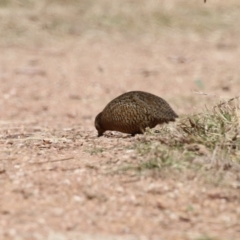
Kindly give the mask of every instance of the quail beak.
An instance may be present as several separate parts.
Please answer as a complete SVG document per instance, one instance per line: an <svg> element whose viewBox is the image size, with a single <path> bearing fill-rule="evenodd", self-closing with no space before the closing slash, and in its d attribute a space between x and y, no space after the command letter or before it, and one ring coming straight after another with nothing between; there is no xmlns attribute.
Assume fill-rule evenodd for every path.
<svg viewBox="0 0 240 240"><path fill-rule="evenodd" d="M104 136L103 135L103 133L102 132L98 132L98 137Z"/></svg>

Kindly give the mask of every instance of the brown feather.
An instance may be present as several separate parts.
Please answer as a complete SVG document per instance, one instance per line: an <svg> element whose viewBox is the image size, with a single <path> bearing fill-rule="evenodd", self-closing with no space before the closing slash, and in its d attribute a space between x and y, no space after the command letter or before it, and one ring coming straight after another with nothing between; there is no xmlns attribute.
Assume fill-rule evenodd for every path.
<svg viewBox="0 0 240 240"><path fill-rule="evenodd" d="M95 119L95 126L98 131L98 136L102 136L103 133L108 130L117 131L134 135L144 133L146 127L153 128L158 124L167 123L171 121L175 121L178 116L172 109L168 103L163 99L157 96L150 93L139 91L131 91L123 94L114 99L105 107L101 113L99 113Z"/></svg>

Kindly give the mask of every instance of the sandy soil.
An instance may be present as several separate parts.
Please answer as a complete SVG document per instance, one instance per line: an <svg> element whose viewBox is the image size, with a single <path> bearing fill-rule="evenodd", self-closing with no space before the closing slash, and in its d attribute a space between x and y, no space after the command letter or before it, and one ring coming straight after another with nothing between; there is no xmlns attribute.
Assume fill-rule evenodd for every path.
<svg viewBox="0 0 240 240"><path fill-rule="evenodd" d="M167 100L180 116L201 111L206 104L209 108L220 100L239 95L240 89L239 81L240 69L238 65L240 50L237 39L204 39L193 36L182 36L164 35L160 38L152 39L90 38L75 37L37 47L31 46L2 46L0 57L0 101L1 105L0 118L0 186L1 190L0 205L0 239L7 239L170 239L175 240L240 239L240 193L240 172L223 172L224 184L218 184L210 179L216 175L216 169L206 171L205 178L192 170L186 169L182 171L166 170L155 174L119 171L124 164L139 161L138 156L131 146L144 136L129 137L119 133L108 133L99 139L93 123L95 117L111 99L126 91L135 90L144 90L158 95Z"/></svg>

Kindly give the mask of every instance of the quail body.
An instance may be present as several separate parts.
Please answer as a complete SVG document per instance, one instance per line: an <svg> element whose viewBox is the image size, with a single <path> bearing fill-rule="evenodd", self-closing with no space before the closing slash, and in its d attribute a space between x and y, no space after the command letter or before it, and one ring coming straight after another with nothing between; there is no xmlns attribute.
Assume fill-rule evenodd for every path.
<svg viewBox="0 0 240 240"><path fill-rule="evenodd" d="M110 102L107 105L95 118L95 127L98 132L98 136L102 136L104 132L108 130L113 131L117 131L134 135L137 134L144 134L146 127L153 128L158 124L167 123L175 120L178 116L173 110L167 102L163 99L153 94L141 91L132 91L123 94L114 99Z"/></svg>

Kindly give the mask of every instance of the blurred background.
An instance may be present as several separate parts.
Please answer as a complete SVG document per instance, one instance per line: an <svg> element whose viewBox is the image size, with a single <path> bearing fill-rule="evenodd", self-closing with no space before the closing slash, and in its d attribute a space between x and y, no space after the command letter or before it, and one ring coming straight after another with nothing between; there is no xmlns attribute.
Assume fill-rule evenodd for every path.
<svg viewBox="0 0 240 240"><path fill-rule="evenodd" d="M82 128L93 129L93 120L97 113L113 98L127 91L134 90L143 90L159 95L168 101L179 114L186 114L194 112L200 112L204 106L212 106L223 99L227 99L238 95L240 90L239 70L240 14L240 2L236 0L225 1L215 0L210 0L206 3L202 0L189 1L179 0L81 0L43 0L39 1L29 0L0 0L0 46L1 50L0 59L0 85L2 109L1 118L7 119L26 120L33 119L44 124L58 123L67 125L81 123Z"/></svg>

